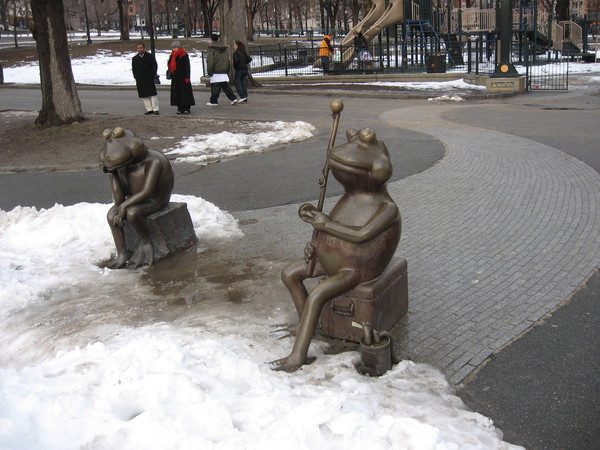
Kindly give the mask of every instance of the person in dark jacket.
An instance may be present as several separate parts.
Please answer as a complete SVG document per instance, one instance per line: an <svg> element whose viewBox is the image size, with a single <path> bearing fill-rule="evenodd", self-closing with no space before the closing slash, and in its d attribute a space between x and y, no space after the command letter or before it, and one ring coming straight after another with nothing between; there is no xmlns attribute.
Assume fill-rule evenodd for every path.
<svg viewBox="0 0 600 450"><path fill-rule="evenodd" d="M218 44L219 35L213 34L211 37L212 42L209 48L206 61L207 65L207 71L210 78L211 96L207 106L218 106L218 99L222 89L231 102L231 105L238 103L238 99L233 92L229 84L229 74L230 66L229 57L226 46Z"/></svg>
<svg viewBox="0 0 600 450"><path fill-rule="evenodd" d="M368 42L362 33L363 32L354 31L354 38L353 43L355 51L358 61L358 66L359 70L365 69L365 61L370 60L371 58L370 53L368 49Z"/></svg>
<svg viewBox="0 0 600 450"><path fill-rule="evenodd" d="M233 57L233 66L235 71L234 80L234 85L239 96L239 103L244 103L248 101L247 82L249 63L253 60L248 54L246 50L245 44L240 41L235 41Z"/></svg>
<svg viewBox="0 0 600 450"><path fill-rule="evenodd" d="M152 53L147 53L143 43L137 43L136 48L137 53L132 59L132 71L134 76L139 97L143 100L147 115L154 114L159 115L159 107L155 82L155 78L158 66L155 58Z"/></svg>
<svg viewBox="0 0 600 450"><path fill-rule="evenodd" d="M189 114L191 106L195 104L191 83L190 74L190 62L188 54L181 46L180 42L176 40L171 44L172 52L168 60L168 74L170 71L171 83L171 96L170 101L172 106L177 106L177 114Z"/></svg>

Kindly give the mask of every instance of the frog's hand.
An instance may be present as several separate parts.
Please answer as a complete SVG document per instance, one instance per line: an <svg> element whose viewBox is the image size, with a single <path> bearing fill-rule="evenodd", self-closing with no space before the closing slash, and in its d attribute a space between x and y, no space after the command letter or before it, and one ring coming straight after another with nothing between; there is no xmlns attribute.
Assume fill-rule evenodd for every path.
<svg viewBox="0 0 600 450"><path fill-rule="evenodd" d="M300 218L304 221L311 224L314 219L314 214L317 210L317 208L313 205L309 203L305 203L300 206L300 207L298 211L298 214Z"/></svg>

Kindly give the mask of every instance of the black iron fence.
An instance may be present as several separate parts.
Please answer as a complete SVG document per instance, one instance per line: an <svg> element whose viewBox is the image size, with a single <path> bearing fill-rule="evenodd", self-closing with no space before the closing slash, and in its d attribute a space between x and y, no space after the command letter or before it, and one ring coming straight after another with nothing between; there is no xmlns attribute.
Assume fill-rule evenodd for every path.
<svg viewBox="0 0 600 450"><path fill-rule="evenodd" d="M569 78L569 57L560 55L558 52L546 51L543 48L532 43L527 43L525 56L526 63L526 89L531 91L542 90L567 90Z"/></svg>
<svg viewBox="0 0 600 450"><path fill-rule="evenodd" d="M443 73L447 72L486 75L494 73L496 57L496 42L493 36L486 34L480 34L451 45L440 42L430 42L422 38L406 39L399 43L391 43L377 42L357 52L353 47L342 47L335 44L333 53L327 58L322 58L320 48L313 42L298 42L269 46L250 46L250 55L252 56L251 71L254 76L282 76L363 74L386 73ZM550 52L527 41L513 48L513 61L525 67L526 75L526 89L531 90L545 90L568 89L568 59L555 52Z"/></svg>
<svg viewBox="0 0 600 450"><path fill-rule="evenodd" d="M453 46L447 46L439 42L435 43L421 38L407 39L399 43L376 42L358 51L351 47L333 46L335 51L327 58L322 58L321 51L314 41L308 42L297 42L267 46L252 46L249 51L252 58L251 69L254 76L288 76L334 74L412 73L427 72L431 73L458 72L478 74L490 74L494 72L495 49L495 41L482 34Z"/></svg>

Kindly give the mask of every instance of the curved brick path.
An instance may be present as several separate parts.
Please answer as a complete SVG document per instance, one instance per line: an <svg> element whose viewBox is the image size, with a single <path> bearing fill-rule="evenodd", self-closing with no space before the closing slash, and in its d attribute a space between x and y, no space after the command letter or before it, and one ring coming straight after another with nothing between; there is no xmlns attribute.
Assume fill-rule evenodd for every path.
<svg viewBox="0 0 600 450"><path fill-rule="evenodd" d="M389 184L389 190L399 206L403 217L403 232L397 254L409 259L409 314L394 331L400 356L431 364L443 370L451 382L458 383L494 352L512 340L569 297L600 263L600 175L584 163L549 146L507 134L448 122L439 117L445 111L466 106L431 104L390 110L381 114L382 125L398 127L400 139L404 127L434 136L445 144L448 153L438 164L422 173ZM235 247L235 258L264 258L280 263L301 257L304 245L310 238L310 228L297 218L297 204L236 213L239 219L254 219L257 223L242 226L246 237ZM286 289L279 283L270 295L261 295L262 303L275 302L293 311ZM335 199L328 199L324 209L329 211Z"/></svg>
<svg viewBox="0 0 600 450"><path fill-rule="evenodd" d="M447 147L447 157L430 170L392 184L389 189L403 213L403 233L398 253L407 256L409 267L410 311L397 333L404 355L440 367L453 382L459 382L492 353L513 339L570 296L600 263L600 175L587 165L551 147L529 140L502 133L460 125L440 119L439 115L452 106L428 105L384 112L380 118L389 125L417 130L439 138Z"/></svg>

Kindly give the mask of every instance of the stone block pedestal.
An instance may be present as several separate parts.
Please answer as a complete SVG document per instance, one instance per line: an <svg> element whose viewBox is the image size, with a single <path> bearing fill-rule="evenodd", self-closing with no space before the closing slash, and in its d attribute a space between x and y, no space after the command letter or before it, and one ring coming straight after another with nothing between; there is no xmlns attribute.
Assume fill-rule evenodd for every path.
<svg viewBox="0 0 600 450"><path fill-rule="evenodd" d="M171 202L166 208L150 215L146 218L150 232L154 245L154 260L155 262L168 256L182 251L194 245L198 240L196 236L190 215L187 209L187 203L177 203ZM125 237L128 250L132 252L137 247L138 239L137 235L130 225L126 222L125 229Z"/></svg>
<svg viewBox="0 0 600 450"><path fill-rule="evenodd" d="M336 338L358 342L364 337L362 323L369 322L374 330L381 331L388 331L407 313L408 305L407 261L403 258L393 258L383 274L376 279L362 284L350 291L326 303L323 309L320 320L321 331L324 335Z"/></svg>

